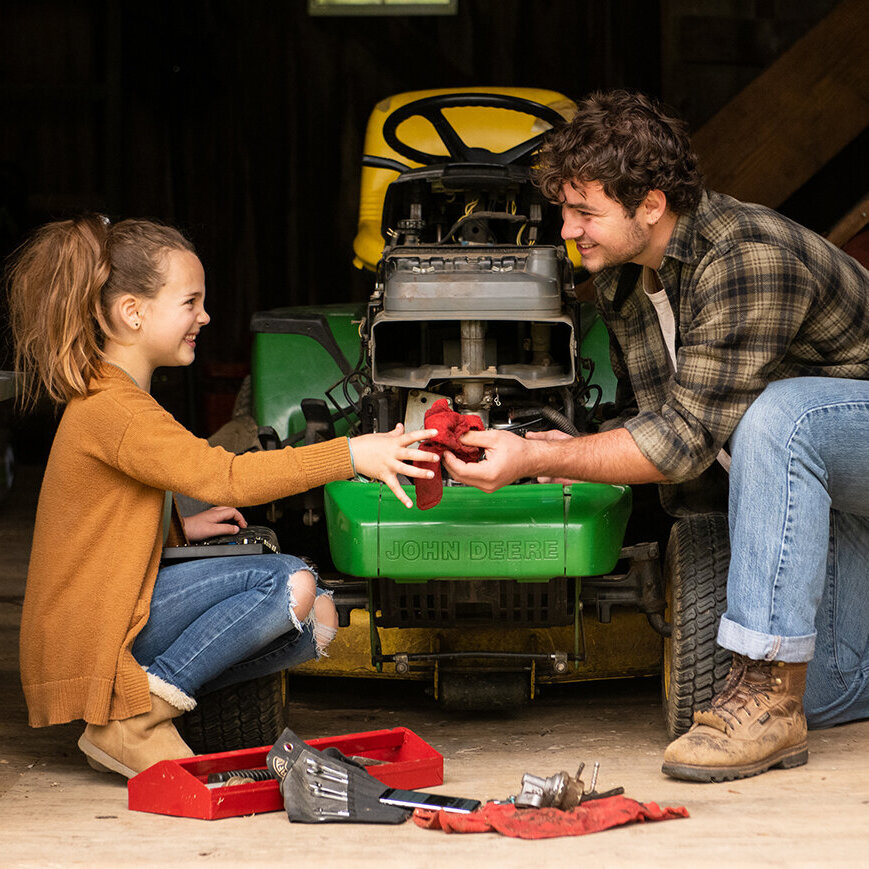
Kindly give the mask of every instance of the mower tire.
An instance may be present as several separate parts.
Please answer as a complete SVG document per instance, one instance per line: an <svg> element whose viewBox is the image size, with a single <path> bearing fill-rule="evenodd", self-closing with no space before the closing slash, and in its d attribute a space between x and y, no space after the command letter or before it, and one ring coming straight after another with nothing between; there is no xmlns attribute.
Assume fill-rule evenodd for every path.
<svg viewBox="0 0 869 869"><path fill-rule="evenodd" d="M671 636L664 641L662 676L662 697L668 735L675 739L691 727L695 710L704 708L722 686L730 669L731 653L717 645L716 639L719 621L726 608L726 584L730 554L728 525L725 513L691 514L674 522L666 551L664 574L668 610L667 619L672 627Z"/></svg>
<svg viewBox="0 0 869 869"><path fill-rule="evenodd" d="M274 744L286 725L284 705L284 672L278 672L245 682L233 684L197 697L197 707L177 720L179 732L195 754L206 754L237 750Z"/></svg>

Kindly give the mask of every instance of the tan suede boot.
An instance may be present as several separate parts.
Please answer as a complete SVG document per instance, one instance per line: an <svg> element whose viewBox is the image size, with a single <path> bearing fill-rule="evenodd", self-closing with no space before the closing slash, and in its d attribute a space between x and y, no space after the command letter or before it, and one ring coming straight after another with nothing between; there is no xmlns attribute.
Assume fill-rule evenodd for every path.
<svg viewBox="0 0 869 869"><path fill-rule="evenodd" d="M103 726L88 724L78 743L79 748L87 757L89 765L100 771L113 771L130 778L159 761L193 756L193 752L179 735L171 719L182 714L183 710L178 709L151 692L151 710L128 719L114 720Z"/></svg>
<svg viewBox="0 0 869 869"><path fill-rule="evenodd" d="M714 698L709 709L694 713L694 724L688 732L670 744L665 753L662 771L673 778L703 782L718 782L757 775L773 767L791 768L807 763L807 726L802 701L805 688L807 664L757 661L735 654L731 671L723 690Z"/></svg>

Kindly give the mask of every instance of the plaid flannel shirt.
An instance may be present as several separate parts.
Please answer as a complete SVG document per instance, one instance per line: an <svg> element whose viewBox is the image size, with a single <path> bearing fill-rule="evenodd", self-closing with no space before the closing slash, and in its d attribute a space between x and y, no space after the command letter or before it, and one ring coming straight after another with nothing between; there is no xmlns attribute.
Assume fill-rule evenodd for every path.
<svg viewBox="0 0 869 869"><path fill-rule="evenodd" d="M677 371L672 374L655 310L642 289L641 267L631 264L602 271L595 280L598 308L610 331L613 366L623 397L629 384L634 414L622 420L643 454L673 483L693 479L712 463L749 406L770 381L799 376L826 376L869 380L869 273L855 260L813 232L760 205L746 203L709 191L693 213L678 218L658 274L673 308L677 329Z"/></svg>

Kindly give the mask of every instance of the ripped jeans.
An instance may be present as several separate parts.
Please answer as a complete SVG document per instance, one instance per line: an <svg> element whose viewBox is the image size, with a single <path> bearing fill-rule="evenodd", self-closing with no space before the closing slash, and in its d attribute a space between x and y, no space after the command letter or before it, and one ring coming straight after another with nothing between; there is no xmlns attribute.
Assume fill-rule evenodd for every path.
<svg viewBox="0 0 869 869"><path fill-rule="evenodd" d="M302 569L314 573L302 559L284 554L199 559L163 567L158 574L150 606L150 618L132 646L133 657L151 674L191 698L222 687L299 665L318 656L313 617L300 623L293 610L296 602L291 596L288 579ZM317 585L316 597L330 594Z"/></svg>

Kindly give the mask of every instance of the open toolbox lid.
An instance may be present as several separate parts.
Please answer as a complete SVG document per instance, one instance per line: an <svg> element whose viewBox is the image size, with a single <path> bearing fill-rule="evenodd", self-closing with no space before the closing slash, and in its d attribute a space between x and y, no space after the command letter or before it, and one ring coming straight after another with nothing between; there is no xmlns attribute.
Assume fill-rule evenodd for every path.
<svg viewBox="0 0 869 869"><path fill-rule="evenodd" d="M243 784L208 783L208 775L233 770L266 769L266 758L272 746L247 749L158 762L128 781L128 808L132 810L203 819L213 819L282 810L284 806L278 782L274 779ZM309 746L319 749L334 747L346 755L368 758L380 762L365 769L388 788L416 789L443 784L443 756L410 729L397 728L305 740Z"/></svg>

